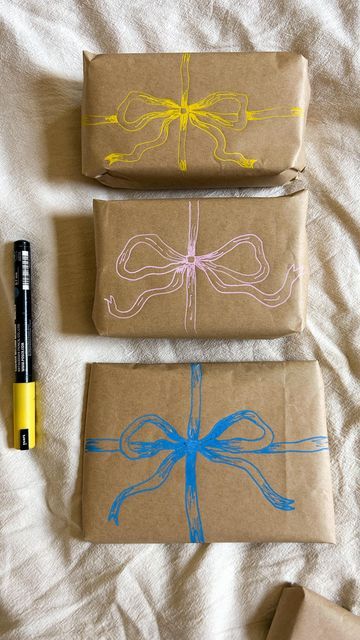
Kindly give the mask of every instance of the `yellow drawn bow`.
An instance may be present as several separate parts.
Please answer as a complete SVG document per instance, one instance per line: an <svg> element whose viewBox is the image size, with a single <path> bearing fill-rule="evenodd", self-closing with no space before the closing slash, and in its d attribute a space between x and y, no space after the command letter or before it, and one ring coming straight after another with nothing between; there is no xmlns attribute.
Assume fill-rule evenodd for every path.
<svg viewBox="0 0 360 640"><path fill-rule="evenodd" d="M171 123L179 119L178 154L178 166L181 171L187 171L186 144L189 123L210 136L214 142L213 157L220 162L233 162L244 168L253 169L257 158L246 158L240 151L228 151L227 146L227 134L232 131L241 132L247 125L248 121L264 120L274 118L304 117L303 108L287 106L248 111L248 94L229 91L211 93L202 100L189 104L190 76L189 72L190 54L185 52L182 56L180 69L181 81L181 98L180 103L168 98L159 98L141 91L131 91L120 104L116 114L108 115L84 115L82 121L83 126L110 124L114 124L129 132L137 132L143 130L151 123L158 120L161 128L154 137L137 143L129 153L111 153L104 158L110 166L118 162L131 163L139 162L146 151L165 145L168 138ZM128 110L137 103L151 109L132 119L128 119Z"/></svg>

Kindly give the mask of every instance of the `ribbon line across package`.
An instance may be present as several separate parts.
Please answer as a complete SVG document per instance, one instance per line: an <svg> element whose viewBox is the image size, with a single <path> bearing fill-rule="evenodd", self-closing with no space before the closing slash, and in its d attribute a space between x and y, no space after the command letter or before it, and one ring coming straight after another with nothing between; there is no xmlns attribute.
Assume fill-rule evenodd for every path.
<svg viewBox="0 0 360 640"><path fill-rule="evenodd" d="M168 337L272 337L301 331L305 325L307 278L306 223L307 192L300 192L292 196L277 198L238 198L190 200L98 201L94 202L97 277L93 317L99 333L111 336Z"/></svg>
<svg viewBox="0 0 360 640"><path fill-rule="evenodd" d="M309 97L307 62L302 56L292 53L122 54L96 55L84 53L84 87L82 120L83 172L109 185L129 188L211 186L231 186L279 184L293 178L304 168L303 137Z"/></svg>
<svg viewBox="0 0 360 640"><path fill-rule="evenodd" d="M248 363L221 365L92 365L87 409L84 462L83 519L86 539L102 542L134 542L278 540L334 542L334 531L327 434L324 413L322 383L317 362L286 362L282 363Z"/></svg>

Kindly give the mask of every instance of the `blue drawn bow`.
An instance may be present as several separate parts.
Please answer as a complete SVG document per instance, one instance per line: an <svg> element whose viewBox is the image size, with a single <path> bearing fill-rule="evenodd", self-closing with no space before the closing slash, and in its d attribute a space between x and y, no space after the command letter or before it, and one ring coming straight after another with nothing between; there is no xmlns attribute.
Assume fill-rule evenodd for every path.
<svg viewBox="0 0 360 640"><path fill-rule="evenodd" d="M119 438L87 438L85 448L86 452L119 452L129 460L135 460L153 457L160 453L169 452L152 475L145 480L130 486L117 495L110 509L108 520L119 524L120 509L125 500L137 494L156 490L165 483L176 463L185 456L185 508L191 542L205 542L199 506L196 476L196 458L199 453L211 462L228 465L243 470L255 484L265 498L274 508L285 511L294 511L294 500L281 496L270 485L258 467L243 456L250 454L275 454L320 452L328 448L327 436L316 436L295 441L283 442L275 442L273 429L255 411L245 410L235 412L219 420L205 437L199 438L201 422L201 401L202 369L201 364L191 364L190 409L186 438L181 436L173 426L160 416L153 414L143 415L131 422L124 430ZM239 425L244 420L259 431L259 436L252 438L244 437L220 438L232 425ZM141 430L150 426L161 431L164 437L151 441L139 440Z"/></svg>

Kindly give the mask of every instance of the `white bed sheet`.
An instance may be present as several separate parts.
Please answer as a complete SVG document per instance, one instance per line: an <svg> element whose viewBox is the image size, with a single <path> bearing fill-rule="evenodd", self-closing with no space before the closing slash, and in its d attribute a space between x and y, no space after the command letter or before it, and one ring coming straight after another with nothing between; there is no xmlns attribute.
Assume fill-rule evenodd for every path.
<svg viewBox="0 0 360 640"><path fill-rule="evenodd" d="M0 637L9 640L93 639L166 640L264 640L284 581L295 581L360 614L358 580L360 573L358 467L359 369L359 186L359 4L354 0L245 1L225 0L171 0L79 1L1 0L1 120L2 124L0 241L1 334L0 521ZM94 274L91 198L154 197L154 193L115 192L81 176L79 123L82 73L82 49L98 52L237 50L295 50L309 58L312 94L307 133L308 170L305 177L311 193L308 226L311 273L308 326L304 335L272 341L123 341L97 337L90 319ZM338 539L337 546L289 544L231 544L156 546L101 546L84 542L81 537L81 437L86 363L94 361L282 360L319 358L325 380ZM34 255L34 282L36 371L39 380L42 436L35 451L25 453L12 450L11 397L13 342L12 241L24 236L31 241ZM230 195L248 195L255 192L231 190ZM225 195L220 190L199 195ZM296 182L287 191L301 187Z"/></svg>

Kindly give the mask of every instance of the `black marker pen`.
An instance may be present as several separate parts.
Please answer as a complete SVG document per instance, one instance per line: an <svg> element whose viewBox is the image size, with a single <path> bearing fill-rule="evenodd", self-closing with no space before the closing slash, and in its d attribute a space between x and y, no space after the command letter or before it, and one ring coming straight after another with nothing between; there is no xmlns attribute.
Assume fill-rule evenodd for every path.
<svg viewBox="0 0 360 640"><path fill-rule="evenodd" d="M23 240L14 242L14 283L15 305L15 382L13 386L13 412L14 434L14 447L21 450L35 447L35 384L33 380L32 361L32 325L31 302L31 263L30 242Z"/></svg>

